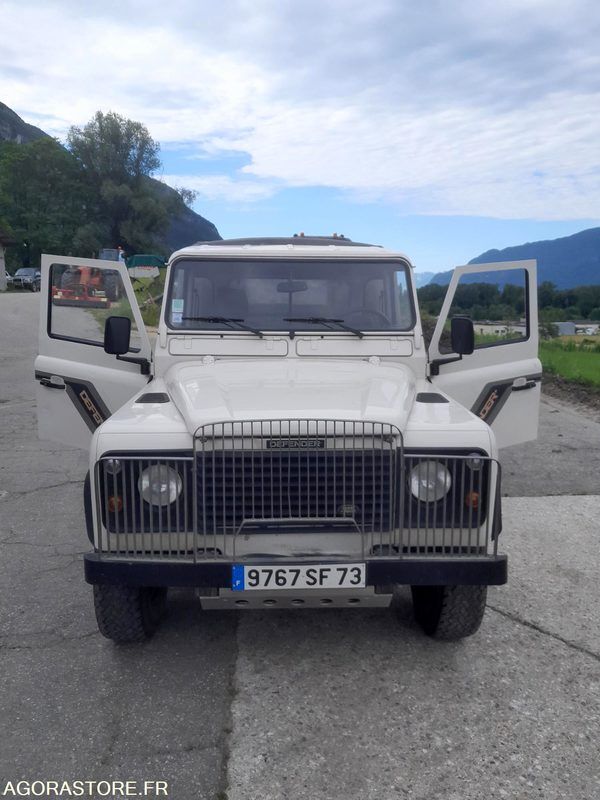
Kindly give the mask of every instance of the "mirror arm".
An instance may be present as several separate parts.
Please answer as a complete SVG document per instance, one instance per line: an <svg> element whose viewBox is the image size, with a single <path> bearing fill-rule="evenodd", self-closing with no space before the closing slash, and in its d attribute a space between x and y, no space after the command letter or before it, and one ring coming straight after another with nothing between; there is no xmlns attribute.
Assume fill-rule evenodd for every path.
<svg viewBox="0 0 600 800"><path fill-rule="evenodd" d="M435 376L439 375L439 370L440 366L445 364L452 363L462 360L464 356L460 355L458 356L449 358L432 360L430 363L430 375Z"/></svg>
<svg viewBox="0 0 600 800"><path fill-rule="evenodd" d="M121 355L117 355L116 358L118 360L139 365L141 374L146 375L150 375L150 362L146 358L140 357L134 357Z"/></svg>

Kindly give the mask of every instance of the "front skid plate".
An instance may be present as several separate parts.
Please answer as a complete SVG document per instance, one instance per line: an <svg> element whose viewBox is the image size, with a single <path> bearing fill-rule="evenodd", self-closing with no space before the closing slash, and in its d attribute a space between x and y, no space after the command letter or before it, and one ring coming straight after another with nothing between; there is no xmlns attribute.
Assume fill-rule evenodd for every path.
<svg viewBox="0 0 600 800"><path fill-rule="evenodd" d="M85 576L88 583L156 587L174 587L178 586L232 588L232 562L208 561L195 563L171 561L145 561L138 559L117 558L93 553L84 555ZM507 582L507 558L505 554L491 557L365 559L368 586L385 586L394 584L417 585L501 585ZM328 563L326 559L319 559L317 563L322 565ZM274 560L270 559L262 563L272 565ZM248 565L261 562L243 562ZM329 563L344 564L337 561Z"/></svg>
<svg viewBox="0 0 600 800"><path fill-rule="evenodd" d="M239 591L220 589L217 596L202 596L202 589L197 592L203 609L225 610L303 608L364 607L388 607L392 599L392 594L376 594L373 586L362 589L346 590L282 590L271 592L267 590Z"/></svg>

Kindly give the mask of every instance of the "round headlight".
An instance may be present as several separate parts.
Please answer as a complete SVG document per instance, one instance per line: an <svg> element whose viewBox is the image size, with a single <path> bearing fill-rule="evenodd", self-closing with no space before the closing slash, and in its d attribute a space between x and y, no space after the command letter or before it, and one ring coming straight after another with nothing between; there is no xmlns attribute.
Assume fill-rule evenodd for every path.
<svg viewBox="0 0 600 800"><path fill-rule="evenodd" d="M179 473L175 470L165 465L152 465L143 471L138 480L138 488L143 499L148 503L155 506L166 506L174 502L181 493L182 489L182 481Z"/></svg>
<svg viewBox="0 0 600 800"><path fill-rule="evenodd" d="M435 461L423 461L415 466L409 473L408 480L411 492L419 500L424 501L436 501L444 497L450 489L452 482L451 475L447 468L440 463Z"/></svg>

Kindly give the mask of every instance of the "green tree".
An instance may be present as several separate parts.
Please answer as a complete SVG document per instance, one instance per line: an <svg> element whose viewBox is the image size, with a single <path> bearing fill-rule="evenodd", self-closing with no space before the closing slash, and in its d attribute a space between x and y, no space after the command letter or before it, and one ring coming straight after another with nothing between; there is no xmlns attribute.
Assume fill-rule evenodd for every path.
<svg viewBox="0 0 600 800"><path fill-rule="evenodd" d="M538 288L538 303L540 308L552 307L555 303L556 291L556 285L549 281L543 281Z"/></svg>
<svg viewBox="0 0 600 800"><path fill-rule="evenodd" d="M94 201L84 179L79 165L56 140L47 137L25 144L6 142L0 144L0 215L6 220L15 236L22 245L9 251L9 265L11 270L27 262L38 266L40 252L56 252L68 254L90 256L92 251L77 239L89 216Z"/></svg>
<svg viewBox="0 0 600 800"><path fill-rule="evenodd" d="M123 246L127 252L142 252L146 250L160 248L160 242L168 226L170 213L174 210L172 201L157 189L150 177L160 166L159 147L143 124L125 118L113 112L104 113L99 110L84 127L71 127L67 138L69 150L83 171L96 199L98 226L96 232L104 236L103 246ZM181 194L176 200L183 205Z"/></svg>
<svg viewBox="0 0 600 800"><path fill-rule="evenodd" d="M567 317L564 310L565 309L552 307L547 307L540 310L539 315L540 321L547 323L562 321L566 321Z"/></svg>
<svg viewBox="0 0 600 800"><path fill-rule="evenodd" d="M548 321L540 321L539 327L539 331L540 337L544 340L552 339L558 336L558 329L555 323Z"/></svg>
<svg viewBox="0 0 600 800"><path fill-rule="evenodd" d="M134 184L160 168L159 145L151 137L146 127L141 123L127 119L116 113L97 111L92 120L82 128L71 126L67 139L70 151L83 166L90 176L100 183L110 180L117 184Z"/></svg>

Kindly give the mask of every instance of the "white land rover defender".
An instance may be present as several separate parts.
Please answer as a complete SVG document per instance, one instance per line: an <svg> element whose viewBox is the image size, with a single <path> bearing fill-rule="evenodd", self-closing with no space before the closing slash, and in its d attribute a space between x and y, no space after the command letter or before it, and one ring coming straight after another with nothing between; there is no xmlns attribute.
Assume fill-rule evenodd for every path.
<svg viewBox="0 0 600 800"><path fill-rule="evenodd" d="M36 365L40 437L92 449L85 485L85 519L93 551L85 556L85 577L93 586L96 615L101 633L119 643L150 637L160 621L168 587L196 587L203 608L389 606L398 585L411 585L416 619L428 635L453 640L476 632L484 614L487 585L507 582L507 557L497 552L501 526L498 448L536 438L540 385L535 261L463 266L455 270L429 345L423 337L411 264L403 254L337 237L292 237L205 242L173 253L168 265L162 305L152 346L124 263L47 255L42 260L40 347ZM520 319L504 325L473 322L465 316L451 316L453 300L485 288L509 293ZM112 301L102 287L103 270L121 277L120 300ZM64 290L60 277L77 269L86 291Z"/></svg>

